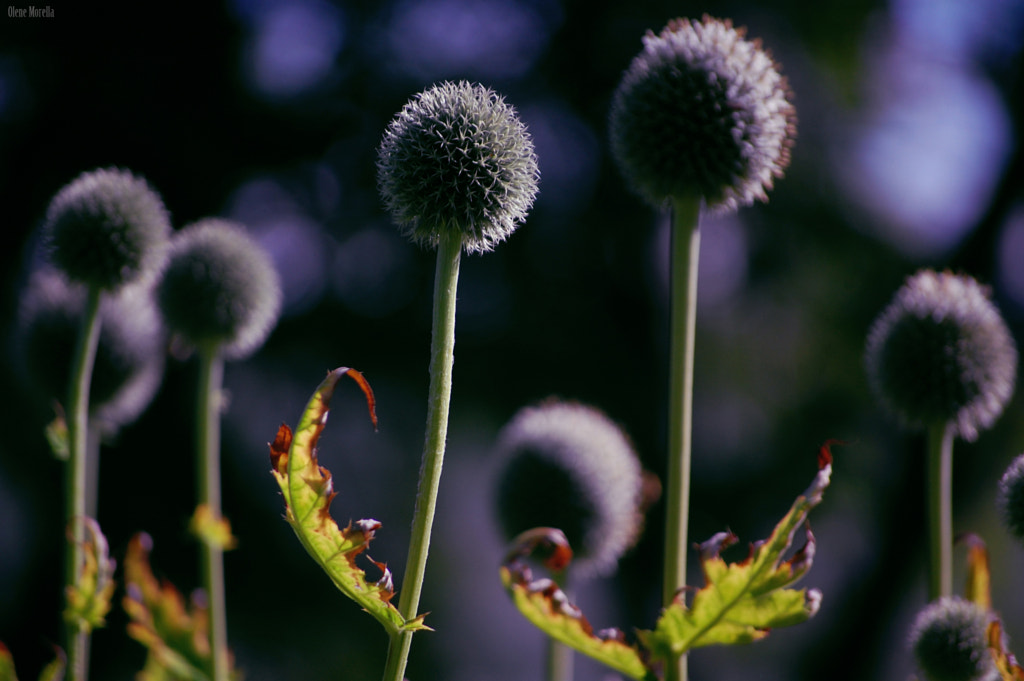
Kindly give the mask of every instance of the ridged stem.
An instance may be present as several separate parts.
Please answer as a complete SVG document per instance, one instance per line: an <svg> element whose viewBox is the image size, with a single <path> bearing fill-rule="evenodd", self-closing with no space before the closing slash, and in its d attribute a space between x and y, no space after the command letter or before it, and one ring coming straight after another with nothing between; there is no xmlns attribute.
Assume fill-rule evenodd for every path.
<svg viewBox="0 0 1024 681"><path fill-rule="evenodd" d="M667 606L686 583L687 540L691 458L693 383L698 271L700 236L699 227L700 199L673 199L670 256L670 329L667 500L663 602ZM687 681L686 655L666 664L665 681Z"/></svg>
<svg viewBox="0 0 1024 681"><path fill-rule="evenodd" d="M932 425L927 432L927 514L929 526L929 600L952 595L952 551L953 543L952 520L952 464L954 429L945 423Z"/></svg>
<svg viewBox="0 0 1024 681"><path fill-rule="evenodd" d="M426 431L412 531L398 608L407 621L416 617L423 583L446 443L454 355L456 298L462 243L458 236L444 235L438 245L434 287L429 390ZM405 630L391 636L383 681L403 681L413 633Z"/></svg>
<svg viewBox="0 0 1024 681"><path fill-rule="evenodd" d="M221 518L220 429L224 362L218 347L210 346L199 349L199 366L196 434L197 442L198 503L208 507L214 521ZM229 676L223 548L201 538L200 570L202 577L202 584L207 596L210 621L209 637L211 656L210 676L213 681L228 681Z"/></svg>
<svg viewBox="0 0 1024 681"><path fill-rule="evenodd" d="M65 563L65 589L75 584L84 561L83 551L87 497L89 392L101 326L99 312L101 293L99 289L91 288L88 293L84 316L73 360L67 404L69 455L66 472L66 512L68 535ZM65 627L69 677L73 681L84 681L88 678L89 634L68 623Z"/></svg>

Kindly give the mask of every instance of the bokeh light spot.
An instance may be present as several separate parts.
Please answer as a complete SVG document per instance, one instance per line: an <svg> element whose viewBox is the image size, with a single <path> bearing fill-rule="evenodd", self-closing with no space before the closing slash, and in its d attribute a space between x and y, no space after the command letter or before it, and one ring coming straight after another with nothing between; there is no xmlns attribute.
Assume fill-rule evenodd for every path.
<svg viewBox="0 0 1024 681"><path fill-rule="evenodd" d="M853 197L878 217L877 235L913 257L934 257L954 247L973 227L993 191L1010 149L1010 123L997 93L985 78L969 69L895 51L880 64L879 95L874 107L856 133L855 147L841 158L841 171Z"/></svg>
<svg viewBox="0 0 1024 681"><path fill-rule="evenodd" d="M250 10L251 32L248 48L244 52L246 61L244 70L255 90L273 98L287 98L302 94L324 82L332 72L344 40L344 21L340 10L331 4L317 0L300 0L296 2L266 3Z"/></svg>
<svg viewBox="0 0 1024 681"><path fill-rule="evenodd" d="M388 31L388 40L391 50L401 69L423 80L443 78L509 78L523 75L537 60L547 44L552 28L547 20L531 8L514 0L406 0L395 5Z"/></svg>
<svg viewBox="0 0 1024 681"><path fill-rule="evenodd" d="M409 302L414 294L412 252L394 229L368 228L355 233L338 246L331 269L333 289L336 294L347 307L360 315L372 318L384 318Z"/></svg>

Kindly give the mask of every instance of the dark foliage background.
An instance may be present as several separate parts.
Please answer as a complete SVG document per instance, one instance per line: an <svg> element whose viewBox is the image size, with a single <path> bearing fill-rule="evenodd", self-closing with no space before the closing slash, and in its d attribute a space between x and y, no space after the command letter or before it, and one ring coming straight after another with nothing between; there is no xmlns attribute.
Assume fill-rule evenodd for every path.
<svg viewBox="0 0 1024 681"><path fill-rule="evenodd" d="M41 432L52 412L26 385L12 344L20 295L49 197L81 171L114 164L142 173L162 194L177 227L211 214L242 220L273 253L287 290L285 316L265 347L252 359L228 366L223 452L225 506L241 545L227 557L230 640L247 679L375 679L381 672L387 639L371 620L336 592L302 551L284 521L265 447L281 422L293 423L326 370L342 364L363 370L377 391L382 430L374 435L355 389L339 395L320 455L335 474L337 519L373 517L385 524L371 554L390 563L400 586L425 416L432 255L404 242L390 225L375 190L375 151L387 122L411 95L439 79L478 79L508 96L534 134L542 172L541 195L526 225L494 253L463 260L449 450L423 604L437 632L417 636L408 676L415 680L537 679L541 673L542 638L511 608L497 579L502 547L491 514L493 436L518 407L554 394L599 405L629 431L648 470L664 473L666 377L666 222L627 191L608 154L606 119L611 94L646 32L679 15L729 16L764 40L790 77L801 122L792 167L765 204L704 223L697 354L695 451L691 536L698 541L728 526L745 541L763 537L813 476L815 450L827 438L840 438L833 486L813 519L819 554L806 583L826 594L817 619L746 648L698 650L690 663L693 679L905 679L913 669L903 641L913 613L925 603L922 439L893 425L872 401L861 366L865 333L905 277L921 266L956 268L989 283L1017 338L1024 339L1024 179L1021 111L1024 8L1019 0L850 0L843 2L580 2L576 0L399 0L380 2L234 0L202 6L103 2L52 2L53 19L0 18L0 204L3 208L0 328L7 344L0 360L0 637L13 651L23 678L34 678L59 638L63 470L47 450ZM197 550L185 527L194 504L192 446L194 362L171 360L161 392L144 416L104 448L99 520L116 554L142 529L154 536L156 569L187 591L197 583ZM993 430L955 450L955 530L981 533L992 550L995 600L1011 637L1024 638L1024 550L1007 539L992 507L996 480L1024 444L1024 403L1018 396ZM579 585L578 600L596 626L649 627L658 612L662 507L652 507L644 537L613 578ZM141 666L142 648L124 636L125 617L118 607L93 641L94 679L128 679ZM578 678L605 678L603 671L580 661Z"/></svg>

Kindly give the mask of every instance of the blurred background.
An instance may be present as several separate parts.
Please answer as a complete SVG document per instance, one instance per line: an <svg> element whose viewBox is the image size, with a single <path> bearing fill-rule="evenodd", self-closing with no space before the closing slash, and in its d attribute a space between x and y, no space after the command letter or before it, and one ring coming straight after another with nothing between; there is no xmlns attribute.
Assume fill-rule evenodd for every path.
<svg viewBox="0 0 1024 681"><path fill-rule="evenodd" d="M676 1L584 2L577 0L232 0L195 5L52 1L53 19L0 19L0 327L5 345L0 357L0 639L12 649L22 678L35 678L59 638L64 468L49 453L42 434L53 408L26 385L13 344L19 300L48 200L81 171L115 164L143 175L161 192L177 228L209 215L241 220L273 254L286 291L282 321L258 355L226 367L230 401L223 428L224 505L240 543L227 557L229 639L246 679L378 679L387 643L383 630L338 592L305 554L287 525L266 450L280 423L294 423L325 371L344 364L364 371L377 393L381 430L374 434L357 390L342 386L321 446L321 462L335 473L335 519L375 518L384 524L369 554L390 564L400 588L425 418L433 254L405 242L391 225L375 189L375 151L387 123L413 94L442 79L470 79L497 89L518 109L536 144L542 176L540 196L526 224L492 254L463 258L449 445L422 607L436 632L417 635L407 676L414 681L523 681L542 677L542 636L515 612L497 578L503 547L492 513L495 434L520 406L554 395L598 405L628 430L647 470L664 475L667 340L667 222L627 190L607 151L607 113L612 93L645 34L677 16L728 16L765 42L790 80L800 120L792 165L765 204L704 222L699 298L691 538L696 542L728 527L742 540L726 557L741 559L746 541L763 538L814 476L817 447L839 437L833 485L812 519L819 546L815 565L802 584L825 592L818 617L748 647L698 650L690 657L693 680L907 679L913 667L905 642L909 623L926 598L922 437L902 431L873 403L863 369L864 335L906 276L925 266L968 272L990 286L1019 343L1024 341L1024 2L1017 0ZM186 530L194 499L192 439L196 363L170 359L161 391L144 415L103 448L99 520L118 558L136 531L152 534L154 568L188 593L198 582L198 549ZM975 443L955 445L955 531L982 534L992 554L994 600L1019 655L1024 652L1024 548L1010 541L997 521L994 499L998 477L1024 446L1024 394L1020 390L1001 420ZM596 627L649 628L659 612L662 505L649 512L646 532L613 577L579 585L576 599ZM129 679L142 665L143 649L124 635L125 616L118 605L93 640L93 679ZM576 678L606 679L603 668L580 661ZM962 589L964 549L958 550L956 588Z"/></svg>

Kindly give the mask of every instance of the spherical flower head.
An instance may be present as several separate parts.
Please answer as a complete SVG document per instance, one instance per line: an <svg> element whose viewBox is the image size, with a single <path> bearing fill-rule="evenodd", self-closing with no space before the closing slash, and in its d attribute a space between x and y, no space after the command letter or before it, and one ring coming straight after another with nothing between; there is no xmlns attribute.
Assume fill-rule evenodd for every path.
<svg viewBox="0 0 1024 681"><path fill-rule="evenodd" d="M459 236L466 252L486 252L508 237L525 218L537 194L539 173L532 140L513 108L491 89L465 82L446 82L424 91L409 101L388 127L378 152L378 184L385 203L403 233L417 243L436 246L443 234Z"/></svg>
<svg viewBox="0 0 1024 681"><path fill-rule="evenodd" d="M153 273L160 267L171 229L169 216L160 197L146 181L125 170L110 168L84 173L59 191L49 205L44 226L52 263L73 281L104 290L113 290L146 274Z"/></svg>
<svg viewBox="0 0 1024 681"><path fill-rule="evenodd" d="M104 297L100 307L100 331L90 389L90 410L92 418L110 430L135 420L152 400L163 376L164 362L164 333L152 299L151 287L143 284L124 286L116 295ZM19 304L18 352L28 381L44 398L64 402L67 396L72 362L84 316L86 297L83 286L70 284L64 275L55 269L47 267L33 273Z"/></svg>
<svg viewBox="0 0 1024 681"><path fill-rule="evenodd" d="M158 303L168 329L190 345L205 348L215 347L226 359L238 359L249 355L262 344L276 323L280 311L282 294L279 278L271 258L261 246L252 239L240 224L212 218L200 221L178 232L172 240L169 261L157 288Z"/></svg>
<svg viewBox="0 0 1024 681"><path fill-rule="evenodd" d="M499 434L496 454L504 460L497 487L497 515L502 530L508 540L533 527L556 527L564 532L575 554L574 574L598 574L612 571L620 557L634 542L640 526L641 466L628 439L619 427L600 411L578 403L551 401L520 410Z"/></svg>
<svg viewBox="0 0 1024 681"><path fill-rule="evenodd" d="M643 39L644 49L633 60L614 95L610 120L611 149L626 179L652 204L658 207L670 199L703 198L708 208L726 212L768 197L766 193L788 165L795 132L796 116L786 79L779 74L776 63L757 41L744 40L745 29L733 29L731 22L704 16L702 20L674 19L657 35L649 31Z"/></svg>
<svg viewBox="0 0 1024 681"><path fill-rule="evenodd" d="M1024 543L1024 453L1013 461L1002 477L999 484L998 504L1004 523L1013 536Z"/></svg>
<svg viewBox="0 0 1024 681"><path fill-rule="evenodd" d="M934 602L921 611L914 622L910 637L911 648L920 667L930 681L978 681L989 677L995 668L987 646L986 631L989 620L989 615L975 604L957 597L946 597Z"/></svg>
<svg viewBox="0 0 1024 681"><path fill-rule="evenodd" d="M869 378L879 399L903 422L912 426L929 426L950 422L958 435L968 440L976 439L978 431L990 427L1001 413L1013 392L1017 363L1016 347L1008 328L983 287L971 277L924 270L909 278L874 324L867 339L866 362Z"/></svg>

